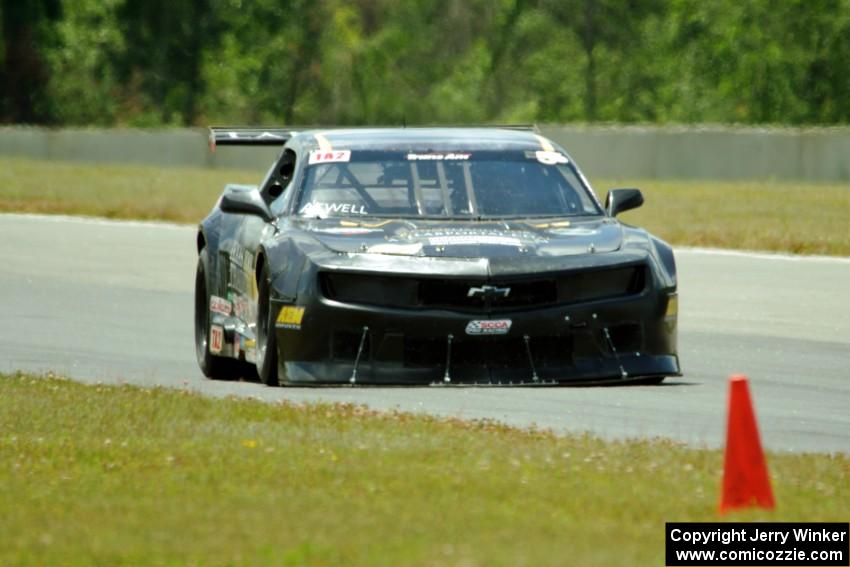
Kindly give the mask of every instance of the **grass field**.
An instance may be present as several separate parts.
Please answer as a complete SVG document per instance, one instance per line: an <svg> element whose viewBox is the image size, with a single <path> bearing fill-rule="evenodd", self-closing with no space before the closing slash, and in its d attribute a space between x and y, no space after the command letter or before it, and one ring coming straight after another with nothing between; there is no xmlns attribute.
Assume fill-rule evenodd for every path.
<svg viewBox="0 0 850 567"><path fill-rule="evenodd" d="M6 211L86 215L125 219L146 219L196 223L210 211L226 182L245 183L257 183L262 177L262 172L185 168L164 168L136 165L108 165L1 158L0 163L0 211Z"/></svg>
<svg viewBox="0 0 850 567"><path fill-rule="evenodd" d="M646 198L644 207L622 215L623 221L642 226L674 244L791 252L809 254L850 255L850 224L846 219L850 206L850 185L758 182L639 181L633 180L614 181L596 180L595 187L601 199L610 187L638 186L643 190ZM155 219L195 223L208 213L226 182L257 183L264 173L259 171L173 168L137 166L77 164L2 158L0 162L0 211L55 213L135 219Z"/></svg>
<svg viewBox="0 0 850 567"><path fill-rule="evenodd" d="M267 404L251 400L217 400L178 391L83 385L73 382L18 374L0 376L0 565L426 565L663 565L664 521L715 521L721 465L721 452L689 449L666 441L612 443L585 436L555 436L546 432L399 414L377 414L355 406ZM846 455L769 455L778 510L732 514L728 519L776 521L794 520L845 521L850 510L850 461Z"/></svg>

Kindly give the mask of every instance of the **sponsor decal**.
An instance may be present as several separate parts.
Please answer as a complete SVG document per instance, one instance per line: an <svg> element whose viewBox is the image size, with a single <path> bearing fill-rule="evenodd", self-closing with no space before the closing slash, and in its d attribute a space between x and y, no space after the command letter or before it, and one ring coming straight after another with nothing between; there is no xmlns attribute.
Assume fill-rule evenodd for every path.
<svg viewBox="0 0 850 567"><path fill-rule="evenodd" d="M470 287L468 293L468 297L475 297L479 296L484 297L501 297L505 298L509 296L510 292L510 287L501 288L496 286L484 285L480 287Z"/></svg>
<svg viewBox="0 0 850 567"><path fill-rule="evenodd" d="M490 245L511 246L520 247L521 243L520 239L514 237L480 234L482 235L460 235L438 236L428 238L429 244L436 246L457 245Z"/></svg>
<svg viewBox="0 0 850 567"><path fill-rule="evenodd" d="M233 304L233 312L236 317L243 320L245 319L246 309L246 301L242 296L234 297Z"/></svg>
<svg viewBox="0 0 850 567"><path fill-rule="evenodd" d="M254 261L254 256L251 252L245 251L242 264L242 268L244 272L249 273L253 273Z"/></svg>
<svg viewBox="0 0 850 567"><path fill-rule="evenodd" d="M575 227L576 228L557 228L548 230L548 232L555 235L564 236L588 236L595 235L599 233L599 231L595 229L591 229Z"/></svg>
<svg viewBox="0 0 850 567"><path fill-rule="evenodd" d="M330 227L332 228L318 229L316 232L340 235L357 235L368 234L376 232L381 232L380 230L376 229L357 227Z"/></svg>
<svg viewBox="0 0 850 567"><path fill-rule="evenodd" d="M541 229L552 228L556 228L569 227L571 223L568 221L557 221L555 222L537 223L539 224L529 223L535 228Z"/></svg>
<svg viewBox="0 0 850 567"><path fill-rule="evenodd" d="M350 150L315 150L310 152L308 160L309 165L340 162L350 162L351 152Z"/></svg>
<svg viewBox="0 0 850 567"><path fill-rule="evenodd" d="M235 358L239 358L240 349L241 341L241 337L238 333L234 333L233 345L232 350L232 356Z"/></svg>
<svg viewBox="0 0 850 567"><path fill-rule="evenodd" d="M256 347L246 347L244 350L245 354L245 358L246 362L252 363L256 363Z"/></svg>
<svg viewBox="0 0 850 567"><path fill-rule="evenodd" d="M299 330L301 329L301 324L304 312L304 307L284 306L280 311L277 320L277 324L285 328Z"/></svg>
<svg viewBox="0 0 850 567"><path fill-rule="evenodd" d="M251 323L255 322L256 318L254 303L244 296L239 296L235 298L233 303L235 316L246 323Z"/></svg>
<svg viewBox="0 0 850 567"><path fill-rule="evenodd" d="M537 233L528 230L477 228L446 228L418 230L407 232L402 230L397 233L397 237L409 240L424 240L433 245L472 244L488 244L514 246L544 242L549 240Z"/></svg>
<svg viewBox="0 0 850 567"><path fill-rule="evenodd" d="M244 265L244 261L246 254L251 255L245 249L242 245L234 241L231 245L229 253L231 262L236 265L240 267Z"/></svg>
<svg viewBox="0 0 850 567"><path fill-rule="evenodd" d="M251 282L253 278L249 279L245 272L243 272L240 266L230 263L229 270L229 285L242 295L247 295L251 289Z"/></svg>
<svg viewBox="0 0 850 567"><path fill-rule="evenodd" d="M535 158L541 163L545 165L554 165L567 164L569 159L563 154L556 151L535 151Z"/></svg>
<svg viewBox="0 0 850 567"><path fill-rule="evenodd" d="M471 155L470 153L407 153L407 160L412 161L432 161L455 160L464 161L470 159Z"/></svg>
<svg viewBox="0 0 850 567"><path fill-rule="evenodd" d="M302 216L325 218L331 213L362 215L368 214L365 209L365 205L360 205L348 203L332 203L310 202L303 206L299 213Z"/></svg>
<svg viewBox="0 0 850 567"><path fill-rule="evenodd" d="M218 354L222 352L224 341L224 330L222 326L216 325L211 325L210 330L209 351L214 354Z"/></svg>
<svg viewBox="0 0 850 567"><path fill-rule="evenodd" d="M411 256L419 254L423 248L421 243L404 244L390 243L381 243L368 248L368 253L394 255Z"/></svg>
<svg viewBox="0 0 850 567"><path fill-rule="evenodd" d="M228 300L211 294L210 299L210 312L217 313L226 316L230 316L232 309L232 303Z"/></svg>
<svg viewBox="0 0 850 567"><path fill-rule="evenodd" d="M471 335L503 335L508 333L511 327L512 321L509 319L504 319L502 320L473 320L469 322L466 328L466 334Z"/></svg>

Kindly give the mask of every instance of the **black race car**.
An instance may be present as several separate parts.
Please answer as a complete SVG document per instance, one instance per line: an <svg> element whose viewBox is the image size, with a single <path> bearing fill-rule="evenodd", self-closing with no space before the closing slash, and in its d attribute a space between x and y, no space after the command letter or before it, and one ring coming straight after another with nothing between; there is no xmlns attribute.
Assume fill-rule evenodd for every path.
<svg viewBox="0 0 850 567"><path fill-rule="evenodd" d="M259 186L227 185L217 204L199 226L195 302L196 352L201 369L209 378L232 378L253 365L265 384L541 384L654 381L681 374L676 347L677 319L676 270L672 248L646 231L617 222L616 214L643 204L639 189L612 189L603 207L566 151L529 127L496 128L405 128L310 130L211 128L211 144L278 144L283 150Z"/></svg>

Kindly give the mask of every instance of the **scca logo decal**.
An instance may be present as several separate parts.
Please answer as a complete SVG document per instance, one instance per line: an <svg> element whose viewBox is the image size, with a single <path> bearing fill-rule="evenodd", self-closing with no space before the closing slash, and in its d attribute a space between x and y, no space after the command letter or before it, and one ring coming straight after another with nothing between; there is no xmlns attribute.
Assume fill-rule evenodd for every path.
<svg viewBox="0 0 850 567"><path fill-rule="evenodd" d="M507 334L511 328L512 320L474 320L469 322L466 328L466 334L471 335L500 335Z"/></svg>

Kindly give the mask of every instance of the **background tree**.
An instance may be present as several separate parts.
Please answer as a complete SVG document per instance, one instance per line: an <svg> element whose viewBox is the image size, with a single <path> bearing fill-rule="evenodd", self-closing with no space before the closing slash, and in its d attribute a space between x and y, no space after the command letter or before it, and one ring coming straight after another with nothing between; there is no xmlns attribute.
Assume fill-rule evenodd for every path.
<svg viewBox="0 0 850 567"><path fill-rule="evenodd" d="M40 123L50 123L53 117L50 98L45 95L50 73L44 62L44 49L51 47L51 29L49 23L60 16L59 0L1 0L0 5L0 15L2 19L3 51L2 96L5 119L11 122Z"/></svg>
<svg viewBox="0 0 850 567"><path fill-rule="evenodd" d="M712 0L275 0L0 0L0 120L17 123L154 126L220 123L361 124L516 122L551 122L848 124L850 115L850 0Z"/></svg>
<svg viewBox="0 0 850 567"><path fill-rule="evenodd" d="M123 38L122 48L113 55L119 78L127 89L126 95L144 109L139 116L144 122L159 123L191 124L195 122L198 112L198 100L205 87L201 71L201 63L208 48L216 41L214 19L209 0L126 0L117 10L118 27Z"/></svg>

